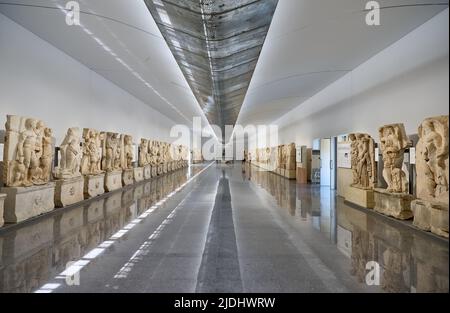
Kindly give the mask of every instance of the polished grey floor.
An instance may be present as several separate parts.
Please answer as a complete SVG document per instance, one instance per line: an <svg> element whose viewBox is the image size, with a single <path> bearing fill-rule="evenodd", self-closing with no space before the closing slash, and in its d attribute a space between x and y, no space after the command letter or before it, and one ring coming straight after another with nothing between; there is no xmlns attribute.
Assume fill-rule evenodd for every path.
<svg viewBox="0 0 450 313"><path fill-rule="evenodd" d="M240 164L226 165L212 163L193 166L77 206L59 210L20 225L9 226L0 230L0 292L449 292L448 241L417 230L408 224L399 222L370 211L348 206L327 187L296 184L279 176ZM371 285L367 285L368 264L379 264L379 281Z"/></svg>

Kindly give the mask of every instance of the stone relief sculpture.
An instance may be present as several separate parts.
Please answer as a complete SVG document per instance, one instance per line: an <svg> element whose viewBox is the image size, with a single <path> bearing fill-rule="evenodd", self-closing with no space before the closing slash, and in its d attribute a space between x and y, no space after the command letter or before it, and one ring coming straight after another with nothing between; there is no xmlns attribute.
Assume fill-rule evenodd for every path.
<svg viewBox="0 0 450 313"><path fill-rule="evenodd" d="M121 163L120 137L118 133L106 132L108 133L104 133L103 144L103 151L102 169L105 171L110 172L115 170L120 169Z"/></svg>
<svg viewBox="0 0 450 313"><path fill-rule="evenodd" d="M84 142L82 148L83 154L81 164L81 171L83 175L95 175L99 174L103 172L101 168L102 152L101 142L102 140L102 136L97 130L85 128L83 131L83 138Z"/></svg>
<svg viewBox="0 0 450 313"><path fill-rule="evenodd" d="M417 189L417 196L422 199L439 202L448 203L448 198L449 194L448 190L449 168L449 150L448 145L449 141L448 126L448 116L439 116L425 119L419 127L419 140L416 149Z"/></svg>
<svg viewBox="0 0 450 313"><path fill-rule="evenodd" d="M134 159L134 155L133 142L132 136L128 135L124 135L123 138L123 163L122 168L125 169L132 169L133 167L132 163Z"/></svg>
<svg viewBox="0 0 450 313"><path fill-rule="evenodd" d="M141 141L139 147L139 166L142 167L143 167L149 164L150 153L149 152L149 141L146 139L141 139Z"/></svg>
<svg viewBox="0 0 450 313"><path fill-rule="evenodd" d="M419 139L416 149L416 162L417 180L416 191L418 199L413 201L411 205L414 212L414 219L413 224L419 228L448 238L448 224L449 192L448 188L449 174L449 137L448 116L438 116L425 119L418 128Z"/></svg>
<svg viewBox="0 0 450 313"><path fill-rule="evenodd" d="M46 127L42 121L36 119L7 115L4 158L4 182L6 186L13 187L28 187L34 185L44 185L50 181L51 167L53 158L52 139L52 133L51 129Z"/></svg>
<svg viewBox="0 0 450 313"><path fill-rule="evenodd" d="M375 187L376 183L376 174L375 151L375 143L369 134L355 133L349 135L351 142L351 161L353 177L353 182L352 186L355 187L365 189L371 189Z"/></svg>
<svg viewBox="0 0 450 313"><path fill-rule="evenodd" d="M82 156L83 156L81 146L81 132L79 128L69 128L65 137L63 141L60 146L61 157L59 166L56 170L55 174L56 178L62 179L65 178L69 178L81 176L81 172L80 172Z"/></svg>
<svg viewBox="0 0 450 313"><path fill-rule="evenodd" d="M387 191L395 193L408 193L409 187L408 180L405 173L402 169L404 157L404 153L407 148L411 146L411 143L406 135L405 129L403 124L391 124L379 128L379 132L381 144L381 149L384 163L383 176L387 184Z"/></svg>

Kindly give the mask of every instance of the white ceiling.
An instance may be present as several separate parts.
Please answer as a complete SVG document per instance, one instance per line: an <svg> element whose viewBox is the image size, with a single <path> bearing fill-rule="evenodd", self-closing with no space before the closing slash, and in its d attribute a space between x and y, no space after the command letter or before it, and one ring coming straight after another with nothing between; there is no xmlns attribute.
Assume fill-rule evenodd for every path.
<svg viewBox="0 0 450 313"><path fill-rule="evenodd" d="M364 0L280 0L276 11L238 120L242 124L271 123L343 75L419 26L448 6L442 5L431 5L413 6L417 4L448 3L448 0L399 0L381 1L381 25L369 27L365 23ZM202 116L204 123L206 119L143 0L78 0L82 11L81 22L83 27L67 26L65 22L65 13L57 7L65 8L66 0L0 1L0 12L9 17L42 38L175 121L181 123L192 121L192 116Z"/></svg>

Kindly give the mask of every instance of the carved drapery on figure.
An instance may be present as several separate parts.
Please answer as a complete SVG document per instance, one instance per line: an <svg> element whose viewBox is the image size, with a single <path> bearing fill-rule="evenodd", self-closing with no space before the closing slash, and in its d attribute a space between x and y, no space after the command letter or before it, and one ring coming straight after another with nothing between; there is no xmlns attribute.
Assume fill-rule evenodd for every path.
<svg viewBox="0 0 450 313"><path fill-rule="evenodd" d="M149 140L142 138L140 142L139 149L139 158L138 162L140 167L143 167L149 164Z"/></svg>
<svg viewBox="0 0 450 313"><path fill-rule="evenodd" d="M120 166L124 169L133 169L134 151L133 144L133 140L132 136L128 135L122 135L122 158L122 166Z"/></svg>
<svg viewBox="0 0 450 313"><path fill-rule="evenodd" d="M80 172L82 156L81 141L81 132L80 128L73 127L75 128L69 128L63 141L60 146L60 151L61 157L59 167L56 169L55 176L60 179L77 177L81 176L81 172Z"/></svg>
<svg viewBox="0 0 450 313"><path fill-rule="evenodd" d="M6 186L11 187L25 187L35 185L43 185L49 182L51 177L51 167L53 159L52 133L51 129L46 127L44 122L36 119L17 116L7 115L6 132L4 150L4 167L3 180Z"/></svg>
<svg viewBox="0 0 450 313"><path fill-rule="evenodd" d="M449 147L448 149L449 139L448 116L439 116L425 119L418 128L419 140L416 149L417 190L417 194L418 198L430 201L440 202L448 204L449 191L448 190L449 168Z"/></svg>
<svg viewBox="0 0 450 313"><path fill-rule="evenodd" d="M386 191L397 193L408 193L409 189L409 184L405 173L402 169L405 150L412 145L406 134L405 129L403 124L389 124L391 125L386 125L379 128L379 133L381 145L381 149L384 163L383 176L388 186Z"/></svg>
<svg viewBox="0 0 450 313"><path fill-rule="evenodd" d="M120 135L117 133L107 132L102 134L102 148L103 152L102 161L102 170L109 172L121 169L122 162L121 157L121 144Z"/></svg>
<svg viewBox="0 0 450 313"><path fill-rule="evenodd" d="M373 139L370 135L361 133L354 133L349 135L351 142L351 162L353 177L353 182L351 186L364 189L374 189L377 180L376 175L375 150L375 143Z"/></svg>
<svg viewBox="0 0 450 313"><path fill-rule="evenodd" d="M82 150L83 154L81 164L81 173L84 175L95 175L99 174L103 172L101 168L102 154L102 148L101 144L102 140L102 134L96 130L87 128L83 129L83 141Z"/></svg>

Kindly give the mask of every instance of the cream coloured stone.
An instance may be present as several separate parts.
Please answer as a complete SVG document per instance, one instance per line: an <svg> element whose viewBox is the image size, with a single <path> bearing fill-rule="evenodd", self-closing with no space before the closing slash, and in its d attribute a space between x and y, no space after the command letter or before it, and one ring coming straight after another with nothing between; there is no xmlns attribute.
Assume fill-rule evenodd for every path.
<svg viewBox="0 0 450 313"><path fill-rule="evenodd" d="M134 170L132 169L124 169L122 175L122 182L124 186L126 186L130 185L134 183Z"/></svg>
<svg viewBox="0 0 450 313"><path fill-rule="evenodd" d="M154 177L158 176L158 166L154 165L156 166L152 166L151 169L152 177Z"/></svg>
<svg viewBox="0 0 450 313"><path fill-rule="evenodd" d="M121 146L122 144L121 153L122 164L121 168L124 169L133 169L134 151L133 144L133 140L132 136L128 135L122 135L121 138Z"/></svg>
<svg viewBox="0 0 450 313"><path fill-rule="evenodd" d="M104 205L105 199L100 199L92 202L91 202L87 208L87 221L90 223L103 219L104 213Z"/></svg>
<svg viewBox="0 0 450 313"><path fill-rule="evenodd" d="M82 150L83 154L81 162L81 173L84 175L97 175L103 173L101 164L102 162L102 156L103 152L102 147L103 138L105 134L93 129L87 128L83 128L83 137Z"/></svg>
<svg viewBox="0 0 450 313"><path fill-rule="evenodd" d="M4 201L6 197L6 194L0 194L0 227L4 225L4 221L3 217L4 213Z"/></svg>
<svg viewBox="0 0 450 313"><path fill-rule="evenodd" d="M101 174L93 175L88 175L84 176L84 197L85 199L89 199L100 195L105 193L105 175L106 174L102 173Z"/></svg>
<svg viewBox="0 0 450 313"><path fill-rule="evenodd" d="M43 121L19 116L7 115L6 129L3 160L3 181L6 187L27 187L35 185L44 185L50 181L53 158L52 129L46 127Z"/></svg>
<svg viewBox="0 0 450 313"><path fill-rule="evenodd" d="M121 136L117 133L109 132L101 132L102 144L102 170L108 172L117 171L122 169L123 159L123 153L122 148L123 150L122 140Z"/></svg>
<svg viewBox="0 0 450 313"><path fill-rule="evenodd" d="M152 169L151 164L150 166L149 164L145 166L143 170L144 174L144 179L147 180L151 178L152 176Z"/></svg>
<svg viewBox="0 0 450 313"><path fill-rule="evenodd" d="M409 193L409 183L405 173L402 168L403 164L405 150L412 145L411 141L408 138L405 131L404 125L399 123L400 124L392 124L383 126L379 128L379 133L381 145L381 150L384 164L383 177L387 184L387 191L395 193Z"/></svg>
<svg viewBox="0 0 450 313"><path fill-rule="evenodd" d="M68 129L67 133L63 141L60 146L60 153L61 155L59 167L56 168L55 173L55 177L59 179L63 179L77 177L81 176L81 160L82 158L81 141L82 134L79 128L74 127Z"/></svg>
<svg viewBox="0 0 450 313"><path fill-rule="evenodd" d="M84 180L82 176L72 178L56 180L55 183L56 187L55 188L55 207L62 207L70 205L84 200Z"/></svg>
<svg viewBox="0 0 450 313"><path fill-rule="evenodd" d="M448 219L449 197L448 183L449 179L449 151L448 116L429 117L423 121L418 129L419 139L416 149L417 195L419 199L413 202L413 206L415 214L413 224L419 228L424 230L431 231L441 236L448 237Z"/></svg>
<svg viewBox="0 0 450 313"><path fill-rule="evenodd" d="M412 195L403 193L390 193L384 189L376 188L374 190L374 199L375 203L374 210L380 213L400 219L404 220L409 219L413 217L413 213L411 207L411 203L414 198Z"/></svg>
<svg viewBox="0 0 450 313"><path fill-rule="evenodd" d="M144 168L142 167L138 167L133 169L134 171L134 181L136 182L140 182L144 180Z"/></svg>
<svg viewBox="0 0 450 313"><path fill-rule="evenodd" d="M105 192L109 192L122 188L122 172L121 170L118 170L114 171L107 172L106 171L104 185L105 183Z"/></svg>
<svg viewBox="0 0 450 313"><path fill-rule="evenodd" d="M55 184L53 183L49 183L45 185L26 187L5 187L0 190L1 193L7 194L4 206L4 221L7 223L17 223L53 210L55 206L54 202Z"/></svg>
<svg viewBox="0 0 450 313"><path fill-rule="evenodd" d="M353 182L351 186L364 189L373 189L375 186L377 181L376 172L377 172L375 160L375 143L373 139L370 135L361 133L353 133L349 135L351 142L351 164L353 176Z"/></svg>
<svg viewBox="0 0 450 313"><path fill-rule="evenodd" d="M369 189L363 189L355 187L350 186L346 186L345 189L344 194L345 200L355 204L362 207L373 209L375 204L374 203L374 194L373 190Z"/></svg>
<svg viewBox="0 0 450 313"><path fill-rule="evenodd" d="M159 166L158 164L157 171L157 175L159 176L163 174L164 173L163 170L163 166L161 163Z"/></svg>

